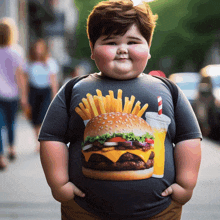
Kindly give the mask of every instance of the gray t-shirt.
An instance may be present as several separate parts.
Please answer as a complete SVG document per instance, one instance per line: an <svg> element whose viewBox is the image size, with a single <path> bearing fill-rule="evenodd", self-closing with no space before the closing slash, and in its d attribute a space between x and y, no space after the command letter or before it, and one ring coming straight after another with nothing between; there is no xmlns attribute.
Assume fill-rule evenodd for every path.
<svg viewBox="0 0 220 220"><path fill-rule="evenodd" d="M39 140L56 141L67 143L71 140L69 148L69 179L86 194L86 198L75 197L75 201L83 208L88 211L107 219L144 219L155 215L161 212L169 206L171 201L171 197L162 197L161 194L168 186L175 182L175 170L173 154L175 144L186 139L202 138L201 133L196 118L188 101L180 89L174 117L174 109L172 95L168 87L161 80L148 75L144 74L137 78L124 81L117 80L95 74L90 74L89 76L81 80L73 86L70 108L70 119L68 116L65 97L65 85L62 87L53 101L46 116L40 133ZM103 97L111 96L109 91L113 91L115 100L112 102L117 102L117 92L122 89L122 105L124 108L126 96L131 101L134 95L133 109L138 100L141 104L141 108L145 103L148 103L148 107L141 120L147 121L151 126L153 133L146 137L145 142L140 144L136 139L129 139L124 142L130 146L135 144L135 151L123 149L124 154L118 151L120 150L104 151L97 149L95 155L90 151L92 146L100 147L100 144L95 144L89 138L84 144L84 132L87 125L92 126L90 122L86 124L79 114L75 110L76 107L80 108L80 103L83 103L86 109L85 101L90 93L96 103L97 89L101 91ZM120 179L114 180L106 174L121 162L123 165L136 163L141 158L141 164L145 164L141 172L148 168L152 170L151 175L135 179L136 174L132 173L130 179L123 179L120 168L115 168L113 172L116 172ZM125 140L129 135L134 138L133 132L137 137L140 132L135 124L132 135L126 133L123 137ZM125 144L114 139L110 139L113 149ZM162 99L162 116L158 114L158 99L159 95ZM163 130L163 123L160 122L165 118L168 127L167 132ZM111 133L111 138L115 135L120 136L119 131ZM143 144L145 147L139 158L139 153ZM105 103L112 103L109 99L105 98ZM111 168L103 168L104 172L102 171L102 167L106 167L111 163ZM123 123L129 125L130 122L126 119ZM118 126L113 122L111 129ZM152 136L153 135L154 142L152 145L152 140L148 141ZM88 168L86 172L82 171L82 167ZM105 140L101 143L101 149L105 144ZM154 152L146 155L149 149ZM131 158L129 162L125 161L126 158ZM129 168L122 171L128 171L133 169ZM102 178L98 178L100 173L102 173ZM93 179L93 171L95 170L95 176ZM96 111L101 111L98 106ZM153 120L148 120L152 115ZM103 125L101 128L103 136ZM106 114L106 118L111 122ZM107 154L111 151L111 155ZM134 169L138 169L136 165Z"/></svg>

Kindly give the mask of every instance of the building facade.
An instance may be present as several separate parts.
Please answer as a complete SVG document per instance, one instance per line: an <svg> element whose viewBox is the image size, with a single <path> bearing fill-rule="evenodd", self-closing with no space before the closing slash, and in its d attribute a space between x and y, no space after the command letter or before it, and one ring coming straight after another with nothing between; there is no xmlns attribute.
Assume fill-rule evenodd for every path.
<svg viewBox="0 0 220 220"><path fill-rule="evenodd" d="M28 53L28 49L30 46L36 39L41 38L45 39L48 43L52 57L56 59L61 68L60 67L61 72L59 76L59 80L62 81L62 66L69 65L71 62L71 57L68 52L67 40L66 36L71 37L74 33L78 18L78 14L74 4L74 0L0 0L0 19L4 17L9 17L13 19L17 25L19 30L19 44L24 50L26 56Z"/></svg>

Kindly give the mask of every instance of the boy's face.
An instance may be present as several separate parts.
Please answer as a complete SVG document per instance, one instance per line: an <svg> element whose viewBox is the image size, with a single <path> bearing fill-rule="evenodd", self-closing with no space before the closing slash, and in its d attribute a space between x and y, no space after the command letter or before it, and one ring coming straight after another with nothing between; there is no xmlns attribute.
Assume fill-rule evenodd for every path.
<svg viewBox="0 0 220 220"><path fill-rule="evenodd" d="M98 68L103 75L113 78L121 80L125 80L135 78L142 73L146 66L148 61L151 57L149 51L150 48L145 38L141 34L139 30L135 24L130 27L130 28L123 36L119 35L112 35L108 38L105 36L100 36L93 47L91 45L91 53L92 51L91 57L95 62Z"/></svg>

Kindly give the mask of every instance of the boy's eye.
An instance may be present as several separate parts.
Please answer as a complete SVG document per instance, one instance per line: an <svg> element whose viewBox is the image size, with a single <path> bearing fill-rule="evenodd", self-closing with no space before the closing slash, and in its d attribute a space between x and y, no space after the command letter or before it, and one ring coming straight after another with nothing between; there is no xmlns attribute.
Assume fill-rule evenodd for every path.
<svg viewBox="0 0 220 220"><path fill-rule="evenodd" d="M133 41L129 41L128 44L139 44L137 42Z"/></svg>
<svg viewBox="0 0 220 220"><path fill-rule="evenodd" d="M116 45L116 43L114 42L108 42L107 45Z"/></svg>

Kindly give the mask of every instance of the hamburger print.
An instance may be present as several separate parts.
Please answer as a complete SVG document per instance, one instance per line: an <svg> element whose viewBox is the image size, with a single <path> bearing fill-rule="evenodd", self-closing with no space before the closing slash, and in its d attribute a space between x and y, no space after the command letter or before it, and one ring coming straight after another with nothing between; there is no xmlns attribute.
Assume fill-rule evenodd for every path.
<svg viewBox="0 0 220 220"><path fill-rule="evenodd" d="M82 145L82 171L85 176L91 178L105 180L134 180L145 179L151 177L153 173L154 161L154 138L152 129L148 123L143 119L141 117L146 110L148 106L146 103L141 109L139 100L133 108L135 97L131 95L131 98L125 97L125 103L123 108L122 103L122 91L118 89L118 95L115 99L113 91L109 91L109 95L103 97L100 90L97 90L97 96L92 96L91 94L87 94L87 98L82 99L82 103L74 110L86 121L86 125L84 133L84 141Z"/></svg>

